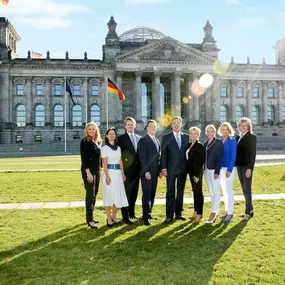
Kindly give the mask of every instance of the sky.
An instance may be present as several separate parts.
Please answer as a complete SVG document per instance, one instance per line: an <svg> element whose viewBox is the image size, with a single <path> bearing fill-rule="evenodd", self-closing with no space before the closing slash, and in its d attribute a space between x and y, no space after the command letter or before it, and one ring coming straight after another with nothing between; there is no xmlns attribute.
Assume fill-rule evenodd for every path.
<svg viewBox="0 0 285 285"><path fill-rule="evenodd" d="M219 59L228 63L233 55L235 63L246 63L248 56L251 63L262 63L263 56L268 64L275 64L275 52L273 48L277 41L285 36L285 0L279 0L134 0L10 0L7 6L0 5L0 17L6 17L16 30L21 38L18 44L18 57L26 57L29 50L45 55L49 49L51 58L64 58L67 50L70 58L83 58L86 50L89 59L102 59L102 49L108 30L107 24L112 14L117 22L117 31L118 35L137 26L146 26L156 29L177 40L186 43L201 43L204 36L203 28L208 19L213 27L213 35L220 50Z"/></svg>

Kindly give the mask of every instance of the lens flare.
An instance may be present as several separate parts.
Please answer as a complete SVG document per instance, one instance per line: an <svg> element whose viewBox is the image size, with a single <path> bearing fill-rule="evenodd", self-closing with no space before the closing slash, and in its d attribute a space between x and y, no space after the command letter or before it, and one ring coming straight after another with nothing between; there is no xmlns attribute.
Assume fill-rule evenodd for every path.
<svg viewBox="0 0 285 285"><path fill-rule="evenodd" d="M211 86L213 82L213 76L211 74L205 73L207 74L204 74L200 77L199 82L200 86L203 88L207 88Z"/></svg>
<svg viewBox="0 0 285 285"><path fill-rule="evenodd" d="M206 88L201 87L199 83L199 80L195 80L192 84L191 89L192 94L199 96L205 93L206 89Z"/></svg>
<svg viewBox="0 0 285 285"><path fill-rule="evenodd" d="M185 102L185 104L189 103L189 98L188 97L184 97L182 100L184 104Z"/></svg>
<svg viewBox="0 0 285 285"><path fill-rule="evenodd" d="M213 71L217 74L221 75L226 73L228 69L229 65L228 63L221 62L220 60L216 60L213 66Z"/></svg>
<svg viewBox="0 0 285 285"><path fill-rule="evenodd" d="M171 123L172 119L171 115L167 114L164 114L160 116L159 119L159 124L164 127L168 127Z"/></svg>

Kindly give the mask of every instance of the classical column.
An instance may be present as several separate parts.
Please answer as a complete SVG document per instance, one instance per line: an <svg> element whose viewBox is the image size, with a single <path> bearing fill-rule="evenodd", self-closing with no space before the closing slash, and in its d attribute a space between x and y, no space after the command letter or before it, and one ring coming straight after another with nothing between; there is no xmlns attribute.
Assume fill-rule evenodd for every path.
<svg viewBox="0 0 285 285"><path fill-rule="evenodd" d="M82 89L83 93L82 91L83 99L83 124L85 123L86 125L89 121L89 112L88 95L88 77L85 77L83 82Z"/></svg>
<svg viewBox="0 0 285 285"><path fill-rule="evenodd" d="M196 124L200 121L200 100L199 96L201 95L197 95L193 94L193 104L194 120ZM199 75L198 73L194 73L193 76L193 82L194 82L199 79Z"/></svg>
<svg viewBox="0 0 285 285"><path fill-rule="evenodd" d="M205 95L205 120L206 124L209 124L211 121L212 116L211 103L212 92L212 88L208 88L206 91L204 97Z"/></svg>
<svg viewBox="0 0 285 285"><path fill-rule="evenodd" d="M33 126L33 121L32 114L34 114L34 110L32 94L32 77L28 76L26 79L26 94L27 98L26 111L27 119L26 126Z"/></svg>
<svg viewBox="0 0 285 285"><path fill-rule="evenodd" d="M251 119L252 115L252 88L251 84L249 80L247 80L246 85L246 103L247 107L246 111L247 117Z"/></svg>
<svg viewBox="0 0 285 285"><path fill-rule="evenodd" d="M107 87L108 81L108 75L104 75L104 82L102 82L102 98L101 115L102 115L101 120L103 127L107 128L107 124L106 126L107 120L107 113L108 95Z"/></svg>
<svg viewBox="0 0 285 285"><path fill-rule="evenodd" d="M266 125L267 123L268 125L268 116L267 112L268 104L268 86L267 82L263 81L262 84L262 123Z"/></svg>
<svg viewBox="0 0 285 285"><path fill-rule="evenodd" d="M212 85L211 100L212 98L212 121L215 125L216 124L220 123L220 78L217 76L216 76Z"/></svg>
<svg viewBox="0 0 285 285"><path fill-rule="evenodd" d="M45 86L45 126L51 126L52 124L52 117L53 109L51 105L51 77L46 77L45 80L44 84Z"/></svg>
<svg viewBox="0 0 285 285"><path fill-rule="evenodd" d="M237 125L236 124L236 91L237 89L235 80L231 80L230 93L230 121L233 126Z"/></svg>
<svg viewBox="0 0 285 285"><path fill-rule="evenodd" d="M117 121L122 122L123 122L124 118L123 120L123 101L119 101L119 103L117 105ZM123 91L122 82L122 80L123 72L117 71L116 74L116 82L118 87Z"/></svg>
<svg viewBox="0 0 285 285"><path fill-rule="evenodd" d="M9 73L2 73L0 77L0 84L1 88L0 93L0 127L7 128L11 127L12 122L16 123L15 119L13 121L13 111L15 108L13 100L14 94L14 89L16 92L16 88L10 88L14 86L13 85L12 76L9 76ZM0 137L0 142L5 140L3 140L4 139ZM14 118L16 118L16 116L14 116Z"/></svg>
<svg viewBox="0 0 285 285"><path fill-rule="evenodd" d="M141 85L142 81L142 72L136 72L135 74L136 78L135 83L135 118L137 122L141 122L142 120L142 89Z"/></svg>
<svg viewBox="0 0 285 285"><path fill-rule="evenodd" d="M186 125L189 127L191 123L189 122L193 121L193 100L192 95L190 89L191 91L191 86L192 82L191 81L190 74L186 74L184 80L184 87L185 97L187 97L189 101L188 100L186 111Z"/></svg>
<svg viewBox="0 0 285 285"><path fill-rule="evenodd" d="M69 95L67 94L66 93L64 89L65 88L65 84L64 80L65 80L63 77L63 82L62 86L63 92L61 93L65 95L62 96L66 96L66 101L65 99L66 107L65 105L66 111L66 125L68 129L72 124L72 109L73 103L69 103L71 102ZM66 78L66 79L70 81L70 78Z"/></svg>
<svg viewBox="0 0 285 285"><path fill-rule="evenodd" d="M279 125L283 125L284 124L283 121L283 82L278 82L277 104L278 112L278 123Z"/></svg>
<svg viewBox="0 0 285 285"><path fill-rule="evenodd" d="M160 94L160 77L161 73L157 72L154 72L153 76L152 93L152 113L151 117L156 120L160 117L161 113L161 109Z"/></svg>
<svg viewBox="0 0 285 285"><path fill-rule="evenodd" d="M176 71L173 75L173 81L172 83L173 85L171 89L171 103L172 101L171 108L171 115L174 116L181 116L181 100L180 83L180 79L181 73L178 71Z"/></svg>

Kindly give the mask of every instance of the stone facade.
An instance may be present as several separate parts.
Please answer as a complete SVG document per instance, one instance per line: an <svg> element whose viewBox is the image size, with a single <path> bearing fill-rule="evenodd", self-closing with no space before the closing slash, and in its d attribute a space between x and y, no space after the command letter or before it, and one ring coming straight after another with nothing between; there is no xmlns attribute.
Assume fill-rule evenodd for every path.
<svg viewBox="0 0 285 285"><path fill-rule="evenodd" d="M212 33L213 29L208 21L204 28L204 37L201 44L182 43L155 30L146 30L145 37L135 37L136 30L132 29L132 34L124 33L124 40L120 39L116 32L117 24L112 16L108 24L108 31L103 48L103 60L90 60L85 52L82 59L69 59L68 51L64 59L53 59L48 51L45 58L33 58L29 51L27 58L16 58L17 41L20 39L15 30L5 18L0 19L0 144L22 143L27 144L63 141L66 135L67 141L73 141L82 137L85 123L93 120L97 121L103 131L107 126L116 126L121 133L123 129L123 119L128 115L133 116L138 122L138 131L143 131L144 123L149 117L159 121L166 114L171 116L178 115L183 117L185 129L194 125L202 127L209 123L217 125L223 120L227 120L235 126L238 119L243 116L251 117L255 125L255 132L261 136L285 136L285 92L284 39L276 44L276 65L267 65L264 59L262 64L250 64L249 60L244 64L235 63L233 57L228 67L220 66L218 59L218 49ZM213 83L201 97L191 93L192 83L205 73L211 73L214 78ZM120 102L118 96L107 93L107 81L110 77L124 92L126 100ZM65 93L66 80L71 85L75 106ZM66 120L66 133L63 127Z"/></svg>

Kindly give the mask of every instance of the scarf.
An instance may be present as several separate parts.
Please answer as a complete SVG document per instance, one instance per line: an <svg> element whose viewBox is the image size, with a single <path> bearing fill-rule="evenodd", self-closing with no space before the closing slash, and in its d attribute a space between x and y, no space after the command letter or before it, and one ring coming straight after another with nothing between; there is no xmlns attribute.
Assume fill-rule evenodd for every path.
<svg viewBox="0 0 285 285"><path fill-rule="evenodd" d="M108 146L113 150L117 150L118 149L118 145L116 144L113 145L109 143L104 144Z"/></svg>

